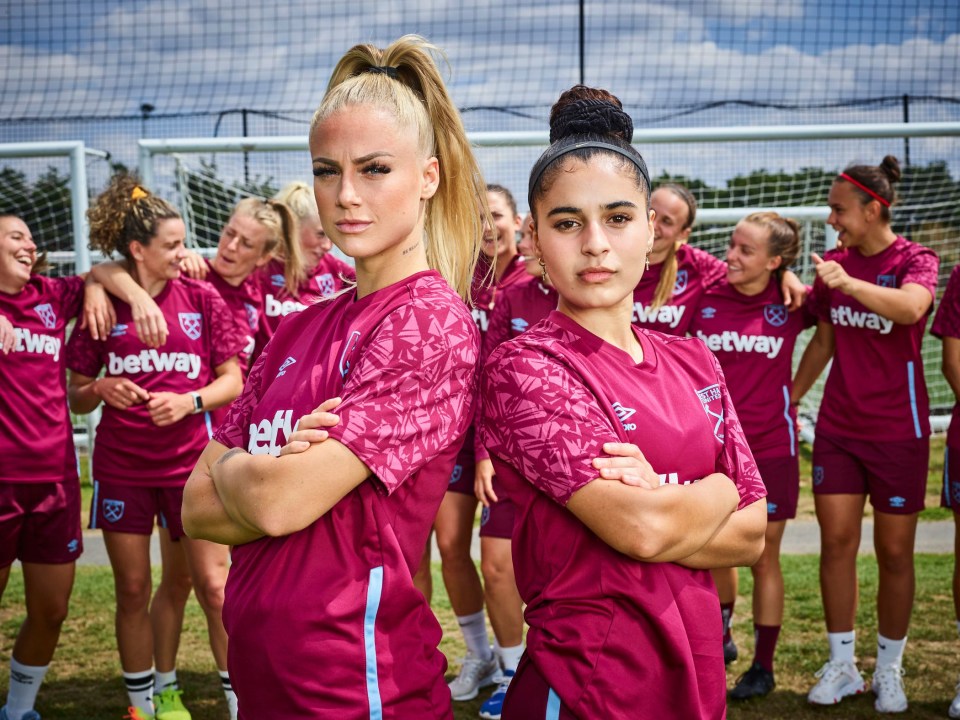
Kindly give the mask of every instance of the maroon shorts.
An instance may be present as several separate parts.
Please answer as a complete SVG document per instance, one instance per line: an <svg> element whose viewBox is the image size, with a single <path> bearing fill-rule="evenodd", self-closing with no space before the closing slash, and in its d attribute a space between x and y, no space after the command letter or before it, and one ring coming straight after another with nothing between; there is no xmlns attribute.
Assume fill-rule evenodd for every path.
<svg viewBox="0 0 960 720"><path fill-rule="evenodd" d="M474 483L475 481L475 465L472 461L468 463L462 462L459 456L451 474L448 486L447 491L473 496L475 495Z"/></svg>
<svg viewBox="0 0 960 720"><path fill-rule="evenodd" d="M146 535L152 534L155 520L161 527L168 528L171 540L177 540L184 535L181 517L183 487L141 487L107 482L95 481L90 514L90 528L111 532L119 532Z"/></svg>
<svg viewBox="0 0 960 720"><path fill-rule="evenodd" d="M479 536L484 537L511 539L516 515L516 507L507 494L506 490L494 475L493 484L493 489L498 498L497 502L482 509Z"/></svg>
<svg viewBox="0 0 960 720"><path fill-rule="evenodd" d="M75 479L59 483L0 483L0 567L8 567L16 559L26 563L60 564L74 562L81 555L83 547L80 514L80 490L78 481Z"/></svg>
<svg viewBox="0 0 960 720"><path fill-rule="evenodd" d="M503 707L502 720L529 720L533 718L543 718L551 720L578 720L560 700L559 697L543 678L525 652L520 661L515 677L510 683Z"/></svg>
<svg viewBox="0 0 960 720"><path fill-rule="evenodd" d="M960 513L960 448L946 446L945 453L943 475L943 485L941 495L941 507L949 507L956 513Z"/></svg>
<svg viewBox="0 0 960 720"><path fill-rule="evenodd" d="M799 461L797 457L780 457L774 458L756 459L757 466L767 491L767 503L768 521L781 521L795 518L798 504L799 484Z"/></svg>
<svg viewBox="0 0 960 720"><path fill-rule="evenodd" d="M850 494L869 495L871 504L876 511L894 514L911 514L923 510L929 458L929 438L901 441L869 441L833 436L817 433L813 450L813 490L815 494Z"/></svg>

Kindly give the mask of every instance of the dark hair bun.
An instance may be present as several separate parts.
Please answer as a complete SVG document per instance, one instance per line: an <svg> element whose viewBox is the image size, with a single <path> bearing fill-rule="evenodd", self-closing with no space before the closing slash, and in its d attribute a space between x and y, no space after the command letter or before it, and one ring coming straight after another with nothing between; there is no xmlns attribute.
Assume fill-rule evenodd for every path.
<svg viewBox="0 0 960 720"><path fill-rule="evenodd" d="M899 161L895 156L888 155L883 158L879 168L888 179L891 184L897 183L901 180L902 174Z"/></svg>
<svg viewBox="0 0 960 720"><path fill-rule="evenodd" d="M563 93L551 109L550 124L550 142L573 135L596 135L617 137L629 143L633 136L633 125L631 117L623 111L621 101L606 90L591 88L581 85L576 85Z"/></svg>

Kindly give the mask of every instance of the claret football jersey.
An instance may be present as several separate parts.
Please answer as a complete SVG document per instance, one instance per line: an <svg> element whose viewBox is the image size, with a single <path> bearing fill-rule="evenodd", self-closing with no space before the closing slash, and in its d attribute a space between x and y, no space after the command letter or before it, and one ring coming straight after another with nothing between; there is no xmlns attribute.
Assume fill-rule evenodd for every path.
<svg viewBox="0 0 960 720"><path fill-rule="evenodd" d="M868 309L852 297L828 288L818 279L814 285L812 306L819 320L833 325L835 350L817 419L817 430L832 435L874 441L899 441L926 437L930 434L929 405L920 350L927 317L911 325L902 325ZM894 243L880 253L867 257L855 249L834 250L825 254L824 259L838 261L850 276L882 287L901 288L907 284L919 284L935 296L939 263L935 252L898 236Z"/></svg>
<svg viewBox="0 0 960 720"><path fill-rule="evenodd" d="M759 295L749 296L740 292L724 279L708 289L693 312L690 333L701 339L720 361L734 405L755 458L793 457L797 455L796 410L789 405L792 386L792 358L797 337L806 328L815 324L816 319L806 306L790 313L785 307L777 278L771 277L769 284Z"/></svg>
<svg viewBox="0 0 960 720"><path fill-rule="evenodd" d="M930 332L936 336L942 338L948 337L960 339L960 264L953 268L948 282L947 287L941 300ZM952 448L960 448L960 402L954 404L952 416L947 436L947 444Z"/></svg>
<svg viewBox="0 0 960 720"><path fill-rule="evenodd" d="M38 483L59 482L77 479L77 461L67 404L64 343L67 324L79 314L83 303L84 279L77 277L55 278L33 275L19 294L8 294L0 291L0 313L13 324L16 336L14 348L9 354L0 354L0 482Z"/></svg>
<svg viewBox="0 0 960 720"><path fill-rule="evenodd" d="M190 393L204 387L215 379L215 368L238 354L245 343L222 299L208 283L183 278L169 281L154 299L167 321L169 335L164 345L158 348L148 347L138 336L129 305L114 298L117 322L106 341L94 341L86 330L75 329L67 346L67 366L78 374L94 378L105 368L105 377L125 377L148 392ZM210 420L207 413L192 414L171 425L159 427L154 424L145 403L137 403L124 411L103 403L92 459L92 473L95 480L128 485L159 486L183 486L210 437Z"/></svg>
<svg viewBox="0 0 960 720"><path fill-rule="evenodd" d="M674 563L646 563L631 559L607 545L565 508L572 494L598 477L591 460L602 455L604 442L636 443L665 484L688 484L716 471L727 474L739 488L741 509L765 496L765 490L734 411L719 364L698 339L673 337L635 327L645 358L637 365L627 353L602 341L557 311L546 320L495 350L483 368L484 417L479 429L500 480L518 509L513 538L513 557L518 589L527 606L527 654L562 702L579 717L642 717L720 717L725 705L725 680L717 593L708 572L691 570Z"/></svg>
<svg viewBox="0 0 960 720"><path fill-rule="evenodd" d="M451 696L442 677L447 663L438 649L442 629L412 580L472 413L480 341L468 308L436 272L428 270L358 299L354 289L286 318L254 366L244 392L215 436L221 444L277 455L299 419L327 399L340 395L339 424L329 429L331 438L347 446L369 469L372 475L306 529L281 538L264 538L234 548L223 614L230 641L230 671L244 717L317 717L450 718ZM315 481L324 482L324 468L317 467Z"/></svg>
<svg viewBox="0 0 960 720"><path fill-rule="evenodd" d="M632 323L639 326L678 336L686 335L700 297L707 288L725 276L726 264L707 252L683 243L676 253L678 268L671 297L661 308L653 309L652 303L665 263L652 264L644 273L634 292L634 308Z"/></svg>

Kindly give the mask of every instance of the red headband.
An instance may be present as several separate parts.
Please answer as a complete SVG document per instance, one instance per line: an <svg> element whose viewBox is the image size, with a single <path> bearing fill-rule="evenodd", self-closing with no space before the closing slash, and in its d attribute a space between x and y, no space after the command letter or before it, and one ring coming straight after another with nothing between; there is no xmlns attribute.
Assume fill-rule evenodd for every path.
<svg viewBox="0 0 960 720"><path fill-rule="evenodd" d="M840 173L838 177L843 179L849 182L861 190L866 193L889 209L891 202L882 197L872 190L845 173Z"/></svg>

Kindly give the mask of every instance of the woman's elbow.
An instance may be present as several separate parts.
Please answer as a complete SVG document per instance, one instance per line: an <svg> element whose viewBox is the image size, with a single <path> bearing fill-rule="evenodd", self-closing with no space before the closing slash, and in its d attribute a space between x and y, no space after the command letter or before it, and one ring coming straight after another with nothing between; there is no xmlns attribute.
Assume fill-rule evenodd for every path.
<svg viewBox="0 0 960 720"><path fill-rule="evenodd" d="M765 548L765 537L767 522L766 498L762 498L739 512L742 516L740 531L741 536L739 561L736 565L751 566L759 560Z"/></svg>

